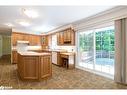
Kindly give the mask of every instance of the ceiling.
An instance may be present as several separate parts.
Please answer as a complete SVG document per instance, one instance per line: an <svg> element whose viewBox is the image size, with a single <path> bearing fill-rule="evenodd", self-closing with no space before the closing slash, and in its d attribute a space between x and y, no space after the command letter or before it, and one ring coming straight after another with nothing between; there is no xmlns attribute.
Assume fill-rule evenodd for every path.
<svg viewBox="0 0 127 95"><path fill-rule="evenodd" d="M86 18L107 10L114 7L115 6L0 6L0 26L7 27L9 27L4 24L8 23L12 23L14 25L13 30L17 32L23 32L35 34L39 34L50 31L61 26L72 23L73 22ZM31 9L37 12L38 12L39 16L38 18L29 18L21 12L22 8L29 9ZM17 23L17 20L25 20L29 22L30 22L30 26L24 27Z"/></svg>

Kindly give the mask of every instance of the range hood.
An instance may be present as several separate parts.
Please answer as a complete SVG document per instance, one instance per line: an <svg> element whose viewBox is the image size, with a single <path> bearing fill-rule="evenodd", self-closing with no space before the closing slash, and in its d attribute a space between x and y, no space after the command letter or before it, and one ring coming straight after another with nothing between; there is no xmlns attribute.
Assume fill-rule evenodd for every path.
<svg viewBox="0 0 127 95"><path fill-rule="evenodd" d="M17 41L17 44L29 44L29 41L24 41L21 40Z"/></svg>

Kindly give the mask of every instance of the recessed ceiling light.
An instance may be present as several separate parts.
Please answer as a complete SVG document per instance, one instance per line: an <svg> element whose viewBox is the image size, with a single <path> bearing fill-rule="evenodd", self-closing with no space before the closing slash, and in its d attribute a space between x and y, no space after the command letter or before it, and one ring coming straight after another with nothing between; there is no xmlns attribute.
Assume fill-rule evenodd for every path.
<svg viewBox="0 0 127 95"><path fill-rule="evenodd" d="M30 10L26 9L23 9L23 13L29 17L32 18L37 18L39 16L37 12L29 9Z"/></svg>
<svg viewBox="0 0 127 95"><path fill-rule="evenodd" d="M10 23L9 23L4 24L10 27L13 27L14 25Z"/></svg>
<svg viewBox="0 0 127 95"><path fill-rule="evenodd" d="M30 26L30 23L26 21L18 21L19 24L23 26Z"/></svg>

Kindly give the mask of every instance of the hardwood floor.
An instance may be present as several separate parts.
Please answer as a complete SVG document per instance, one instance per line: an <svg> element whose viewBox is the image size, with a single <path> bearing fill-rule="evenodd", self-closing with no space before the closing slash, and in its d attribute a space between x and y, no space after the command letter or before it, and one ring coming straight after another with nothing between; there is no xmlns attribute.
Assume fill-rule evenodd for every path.
<svg viewBox="0 0 127 95"><path fill-rule="evenodd" d="M10 54L8 55L3 55L0 59L0 64L4 64L3 65L7 64L11 64L11 55Z"/></svg>
<svg viewBox="0 0 127 95"><path fill-rule="evenodd" d="M15 64L8 64L7 60L3 59L5 60L1 60L0 62L4 62L1 64L0 65L0 87L2 86L11 87L13 89L127 89L127 86L115 83L114 81L97 75L81 70L77 69L72 70L68 70L64 68L53 65L53 74L51 78L46 81L37 82L29 81L23 81L18 77L17 70L17 65Z"/></svg>

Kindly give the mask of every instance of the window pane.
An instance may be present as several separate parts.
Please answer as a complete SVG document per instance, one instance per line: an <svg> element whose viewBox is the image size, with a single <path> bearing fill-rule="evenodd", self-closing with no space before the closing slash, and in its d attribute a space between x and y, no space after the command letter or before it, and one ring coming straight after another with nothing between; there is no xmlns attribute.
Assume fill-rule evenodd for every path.
<svg viewBox="0 0 127 95"><path fill-rule="evenodd" d="M96 30L95 36L96 38L96 59L95 59L96 61L95 66L95 70L99 70L99 71L111 74L113 74L114 70L113 67L114 69L114 28L108 27L107 28ZM97 40L98 36L100 36L99 39L100 37L100 41ZM101 35L98 35L99 34Z"/></svg>
<svg viewBox="0 0 127 95"><path fill-rule="evenodd" d="M94 69L94 70L113 75L114 73L114 52L115 54L114 47L114 27L110 26L112 27L101 28L103 29L97 29L92 31L88 31L82 32L79 34L79 53L78 51L79 57L79 65L86 68Z"/></svg>
<svg viewBox="0 0 127 95"><path fill-rule="evenodd" d="M94 56L93 51L93 32L91 31L86 32L80 33L79 37L80 35L79 39L80 38L79 40L80 44L80 54L79 52L80 56L80 66L82 66L88 68L93 69Z"/></svg>

